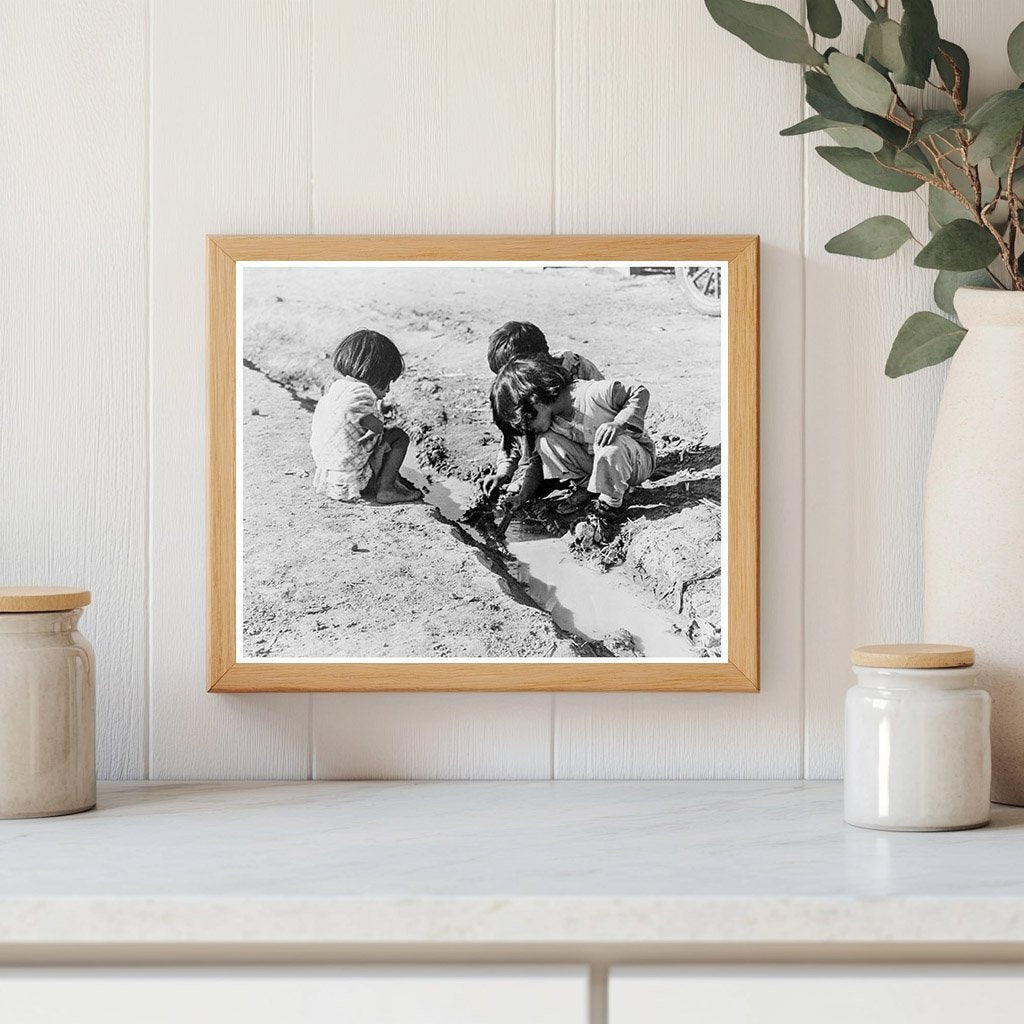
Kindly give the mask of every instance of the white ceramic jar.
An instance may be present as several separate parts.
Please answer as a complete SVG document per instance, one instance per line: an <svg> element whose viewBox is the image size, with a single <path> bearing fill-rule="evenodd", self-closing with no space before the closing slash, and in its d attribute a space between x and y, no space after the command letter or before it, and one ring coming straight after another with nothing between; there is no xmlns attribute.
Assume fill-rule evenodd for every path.
<svg viewBox="0 0 1024 1024"><path fill-rule="evenodd" d="M96 804L94 654L88 642L76 629L82 607L90 602L89 592L65 588L0 588L0 818L23 818L68 814L88 810Z"/></svg>
<svg viewBox="0 0 1024 1024"><path fill-rule="evenodd" d="M990 696L978 686L972 648L927 644L865 647L855 649L851 656L858 683L848 691L846 699L846 763L844 781L845 821L864 828L904 831L938 831L976 828L989 823L991 775Z"/></svg>

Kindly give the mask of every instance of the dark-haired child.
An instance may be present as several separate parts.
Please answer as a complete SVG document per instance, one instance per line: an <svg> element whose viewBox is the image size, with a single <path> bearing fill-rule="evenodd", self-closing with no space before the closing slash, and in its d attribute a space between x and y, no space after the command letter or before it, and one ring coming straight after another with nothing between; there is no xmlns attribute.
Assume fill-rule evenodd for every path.
<svg viewBox="0 0 1024 1024"><path fill-rule="evenodd" d="M655 445L645 430L645 419L650 397L647 388L634 382L612 380L576 381L562 367L537 359L517 359L505 365L492 385L491 398L496 415L516 429L536 435L538 452L545 478L572 482L573 491L557 508L565 514L584 507L596 495L593 511L598 519L598 541L609 540L621 515L626 491L650 478L656 464Z"/></svg>
<svg viewBox="0 0 1024 1024"><path fill-rule="evenodd" d="M567 350L550 352L545 334L535 324L523 321L509 321L493 332L489 338L487 356L489 368L496 375L508 362L518 358L532 358L550 362L561 367L574 379L601 380L603 375L593 362L578 353ZM507 485L509 494L521 498L533 491L540 474L540 467L530 435L515 433L499 420L492 402L492 415L502 434L502 452L494 472L484 478L482 485L485 494L493 495Z"/></svg>
<svg viewBox="0 0 1024 1024"><path fill-rule="evenodd" d="M337 500L348 501L371 498L382 504L416 501L422 499L422 493L399 477L410 439L401 428L384 426L379 403L404 369L404 360L391 339L373 330L360 330L350 334L339 343L333 355L333 366L341 376L318 403L313 416L310 444L316 465L314 484L317 491Z"/></svg>

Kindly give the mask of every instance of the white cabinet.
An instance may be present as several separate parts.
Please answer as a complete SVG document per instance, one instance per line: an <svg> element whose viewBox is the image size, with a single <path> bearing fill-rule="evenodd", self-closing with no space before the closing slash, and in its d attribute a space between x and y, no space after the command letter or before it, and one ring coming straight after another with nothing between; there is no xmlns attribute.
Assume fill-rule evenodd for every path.
<svg viewBox="0 0 1024 1024"><path fill-rule="evenodd" d="M0 969L0 1020L6 1024L183 1024L408 1024L588 1024L588 984L586 968L446 968L198 968L161 968L34 968Z"/></svg>
<svg viewBox="0 0 1024 1024"><path fill-rule="evenodd" d="M762 968L621 968L610 971L608 1024L865 1024L961 1024L965 1021L995 1022L1020 1020L1024 1003L1024 969L1011 967L976 968L959 966L846 968L837 966L795 967L782 965Z"/></svg>

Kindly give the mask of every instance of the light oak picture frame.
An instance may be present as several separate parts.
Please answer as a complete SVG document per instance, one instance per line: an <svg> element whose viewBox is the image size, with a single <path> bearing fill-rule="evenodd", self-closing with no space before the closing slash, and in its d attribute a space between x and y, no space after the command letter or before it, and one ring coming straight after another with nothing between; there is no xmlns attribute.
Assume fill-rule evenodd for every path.
<svg viewBox="0 0 1024 1024"><path fill-rule="evenodd" d="M217 692L428 691L696 691L751 692L759 690L759 238L755 236L263 236L208 236L209 554L209 690ZM528 261L721 262L727 270L727 366L724 387L728 481L724 513L727 518L728 590L728 645L723 660L704 663L647 662L643 659L580 659L575 662L463 660L424 662L256 662L238 657L238 560L236 510L237 376L240 359L236 334L238 264L267 261L449 261Z"/></svg>

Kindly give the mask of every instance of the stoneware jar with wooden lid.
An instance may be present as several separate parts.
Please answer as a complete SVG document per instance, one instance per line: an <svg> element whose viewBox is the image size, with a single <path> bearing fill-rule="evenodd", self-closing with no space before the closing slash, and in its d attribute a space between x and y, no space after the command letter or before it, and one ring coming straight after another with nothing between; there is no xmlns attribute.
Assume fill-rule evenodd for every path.
<svg viewBox="0 0 1024 1024"><path fill-rule="evenodd" d="M991 778L990 695L977 685L973 648L952 645L920 644L858 647L850 654L857 680L846 696L846 761L844 779L845 820L850 824L867 828L904 831L938 831L976 828L989 823Z"/></svg>
<svg viewBox="0 0 1024 1024"><path fill-rule="evenodd" d="M0 818L38 817L76 813L96 806L94 654L90 644L76 629L83 607L90 603L89 591L59 587L0 588Z"/></svg>

